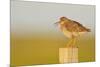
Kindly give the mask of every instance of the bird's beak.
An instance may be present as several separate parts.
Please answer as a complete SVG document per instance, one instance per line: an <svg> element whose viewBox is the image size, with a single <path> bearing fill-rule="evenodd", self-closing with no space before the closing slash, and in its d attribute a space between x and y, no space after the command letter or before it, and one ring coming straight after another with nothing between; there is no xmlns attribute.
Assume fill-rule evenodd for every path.
<svg viewBox="0 0 100 67"><path fill-rule="evenodd" d="M56 25L60 22L55 22L57 23L53 23Z"/></svg>

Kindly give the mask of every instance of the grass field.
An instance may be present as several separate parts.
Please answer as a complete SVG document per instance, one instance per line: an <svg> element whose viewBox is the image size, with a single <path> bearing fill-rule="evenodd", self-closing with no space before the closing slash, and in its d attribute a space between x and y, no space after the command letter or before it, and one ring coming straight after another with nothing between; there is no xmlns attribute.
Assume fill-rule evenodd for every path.
<svg viewBox="0 0 100 67"><path fill-rule="evenodd" d="M59 37L58 35L58 37L54 36L37 36L25 37L11 36L11 65L13 66L14 64L14 66L18 65L16 66L23 65L30 65L45 64L58 64L59 62L59 48L61 47L65 47L67 43L68 39L67 38L63 36ZM90 62L95 60L95 38L92 36L81 36L78 40L77 44L79 48L79 62Z"/></svg>

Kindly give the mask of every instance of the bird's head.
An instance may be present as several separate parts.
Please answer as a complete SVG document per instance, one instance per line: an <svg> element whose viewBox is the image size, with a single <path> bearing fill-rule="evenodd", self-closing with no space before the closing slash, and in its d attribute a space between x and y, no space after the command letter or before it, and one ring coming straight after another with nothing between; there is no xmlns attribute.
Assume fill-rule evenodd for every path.
<svg viewBox="0 0 100 67"><path fill-rule="evenodd" d="M68 19L68 18L63 16L58 19L61 20L55 23L56 25L65 23L63 21L69 20Z"/></svg>
<svg viewBox="0 0 100 67"><path fill-rule="evenodd" d="M68 19L69 18L62 16L64 17L60 17L60 21L64 21Z"/></svg>

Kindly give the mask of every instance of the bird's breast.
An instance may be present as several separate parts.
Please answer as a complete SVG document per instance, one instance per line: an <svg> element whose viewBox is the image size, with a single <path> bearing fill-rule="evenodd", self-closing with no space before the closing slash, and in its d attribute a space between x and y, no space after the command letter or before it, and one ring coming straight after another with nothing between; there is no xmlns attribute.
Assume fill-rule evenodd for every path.
<svg viewBox="0 0 100 67"><path fill-rule="evenodd" d="M63 26L62 31L63 33L66 37L71 38L72 36L71 32L70 32L65 28Z"/></svg>

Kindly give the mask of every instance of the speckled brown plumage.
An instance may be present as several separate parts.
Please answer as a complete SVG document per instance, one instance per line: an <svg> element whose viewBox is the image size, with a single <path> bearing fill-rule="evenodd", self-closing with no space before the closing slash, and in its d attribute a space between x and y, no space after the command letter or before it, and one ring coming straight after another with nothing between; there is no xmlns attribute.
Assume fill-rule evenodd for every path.
<svg viewBox="0 0 100 67"><path fill-rule="evenodd" d="M68 31L73 32L90 32L90 29L85 28L83 25L76 21L71 20L65 17L61 17L60 19L60 23L64 22L62 23L64 24L60 24L62 28L65 27Z"/></svg>

